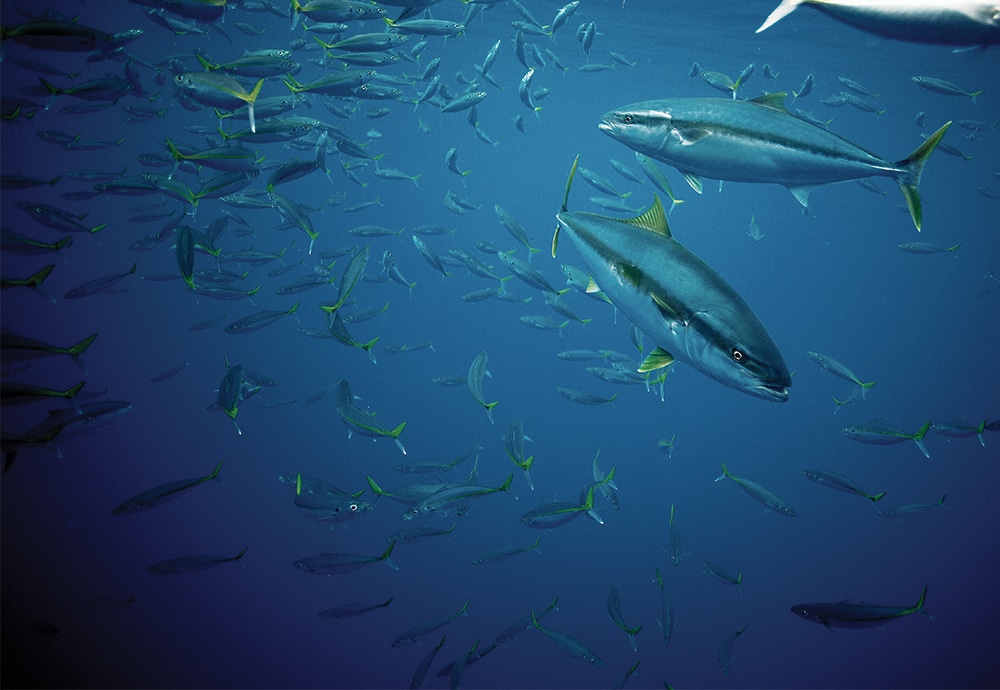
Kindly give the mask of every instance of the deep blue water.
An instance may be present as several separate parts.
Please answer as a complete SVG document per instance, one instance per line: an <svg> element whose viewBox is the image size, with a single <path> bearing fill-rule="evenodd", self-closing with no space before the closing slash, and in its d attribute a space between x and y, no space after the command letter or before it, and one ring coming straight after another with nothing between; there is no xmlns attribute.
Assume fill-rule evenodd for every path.
<svg viewBox="0 0 1000 690"><path fill-rule="evenodd" d="M631 151L596 130L603 112L636 101L673 96L725 96L688 73L692 62L733 76L752 61L757 69L740 96L795 89L813 72L816 89L796 104L831 122L831 130L891 160L902 159L945 120L998 120L997 48L964 52L879 39L804 9L755 36L773 3L584 2L553 41L529 34L527 41L553 50L569 70L538 66L532 86L551 89L536 117L517 97L524 68L514 56L512 21L523 19L506 1L480 14L458 38L429 37L418 64L406 59L379 72L409 78L439 57L441 81L457 93L497 39L502 44L477 119L496 147L477 139L466 115L411 101L419 86L404 85L400 101L340 100L354 115L338 118L318 98L294 112L342 129L376 155L380 165L420 175L418 184L375 178L372 165L353 167L364 188L348 180L331 145L328 179L320 171L278 189L308 210L319 236L312 255L300 230L280 230L276 211L236 209L207 198L185 222L203 231L226 211L239 216L217 240L221 251L289 249L279 262L250 268L241 289L261 288L252 300L221 302L192 294L179 277L172 234L147 252L129 246L167 224L129 219L191 209L166 195L60 198L93 186L64 176L56 185L2 191L2 227L52 242L64 236L31 220L15 201L51 203L106 228L55 255L2 254L5 281L56 264L42 287L55 303L21 286L3 289L2 329L64 347L99 333L79 367L65 355L34 359L27 369L5 355L3 379L62 389L86 380L81 402L128 401L131 410L95 432L21 449L2 480L3 685L11 686L138 687L406 687L422 657L447 635L424 684L443 688L438 669L558 596L558 607L541 622L578 638L604 660L600 668L574 658L532 628L466 669L465 687L611 687L639 660L628 687L996 687L998 683L997 438L926 436L929 460L912 444L865 446L842 437L840 428L881 417L910 433L928 421L997 419L1000 255L996 201L975 188L1000 194L1000 133L952 127L947 137L969 160L934 152L923 175L924 223L918 235L891 180L879 179L882 196L849 182L815 190L808 214L779 186L708 181L699 197L673 168L662 166L682 203L669 218L676 238L732 283L766 325L795 376L788 403L769 403L729 389L680 362L666 378L664 393L603 382L555 354L572 348L612 349L638 358L625 317L573 290L563 300L590 324L538 332L519 322L520 315L556 316L540 292L512 277L506 286L531 302L464 302L461 295L497 284L456 267L444 278L413 249L410 228L434 223L454 232L423 239L438 254L464 249L508 276L504 265L475 247L485 241L527 257L491 210L499 204L523 225L537 248L532 265L561 287L560 263L583 264L567 240L553 261L548 248L572 158L612 180L635 209L652 203L653 185L629 182L609 165L613 157L639 172ZM139 163L140 154L165 154L164 136L198 149L219 143L185 128L219 123L211 109L190 111L175 97L167 55L196 71L195 49L222 63L250 49L288 47L288 19L246 8L227 9L221 33L174 35L152 23L138 4L94 0L43 5L3 2L5 28L47 7L104 31L144 30L127 49L146 93L84 116L60 112L80 99L36 93L39 75L5 58L2 64L4 114L24 100L21 116L2 122L2 173L49 179L84 169L164 173ZM470 501L467 514L419 521L454 533L393 550L395 571L380 563L330 577L302 572L292 562L324 551L378 556L404 523L402 504L384 498L358 518L333 525L307 519L281 475L316 477L357 493L370 476L385 488L424 478L392 470L400 462L446 461L478 447L478 482L496 487L513 471L511 491ZM318 305L334 302L347 255L332 266L333 285L286 297L274 290L320 265L315 253L353 245L372 249L365 276L377 277L387 249L414 286L361 281L344 311L389 305L384 316L348 327L361 342L377 337L376 365L360 350L298 333L325 325ZM598 450L603 470L615 469L621 510L596 497L603 526L585 517L541 534L540 548L488 566L471 563L486 550L535 540L519 517L545 500L577 501ZM911 607L926 585L926 611L871 630L826 629L789 612L795 602L850 600ZM306 402L341 379L390 428L404 421L405 458L391 441L349 436L336 411L336 393ZM124 70L121 60L87 61L85 53L32 50L10 41L5 54L40 60L80 77L42 76L60 87ZM211 406L229 360L276 381L239 405L238 427ZM804 470L839 470L873 493L885 491L880 507L947 501L897 521L881 517L868 501L807 482ZM155 485L206 474L222 459L220 476L172 502L134 515L112 515L115 506ZM492 425L465 385L442 387L431 378L465 373L480 351L489 352L486 399L499 401ZM715 483L722 465L773 490L798 511L793 519L765 510L730 481ZM814 365L806 351L828 353L877 385L860 401L834 409L855 387ZM233 557L248 546L242 560L191 574L151 575L148 565L192 553ZM818 102L841 89L839 75L874 90L882 116ZM43 420L57 402L6 405L2 433L16 437ZM523 421L535 490L505 455L503 435L513 420ZM300 298L298 312L251 334L227 335L224 325L259 310L286 310ZM400 650L390 643L413 625L457 611L468 598L468 615ZM122 143L92 152L66 150L36 137L44 129ZM64 293L94 278L125 271L138 264L117 292L65 300ZM588 62L611 65L614 50L637 64L589 73L575 27L592 20L598 29ZM264 190L271 166L314 152L259 143L264 169L249 189ZM931 93L909 81L926 74L985 92L974 100ZM617 586L628 626L641 625L636 652L608 616L605 597ZM672 600L677 626L667 647L659 630L658 567ZM324 608L391 598L391 605L356 618L319 617ZM302 83L322 76L317 45L293 52ZM556 385L617 397L612 405L581 406L559 396ZM676 568L667 556L671 505L688 555ZM898 243L962 244L954 256L904 254ZM703 572L706 559L743 573L739 591ZM718 665L719 644L743 625L727 678ZM346 232L366 223L404 231L398 237L358 238ZM449 189L482 206L458 216L442 204ZM577 179L569 208L597 211L586 199L599 193ZM164 111L151 119L130 123L121 107L142 103ZM432 8L436 18L463 20L464 5L447 0ZM547 24L562 3L531 0L530 12ZM473 467L472 457L439 479L462 483ZM457 146L463 179L444 166L449 148ZM430 343L432 348L393 354L383 346ZM371 21L352 24L345 35L384 30ZM288 92L279 79L269 78L261 97ZM753 216L764 235L757 243L745 234ZM377 198L380 204L353 214L343 208ZM198 174L181 170L176 177L198 190ZM184 363L190 364L162 383L149 379ZM194 268L212 270L216 261L199 252ZM192 332L191 325L226 314L210 329ZM259 38L243 34L236 21L264 30ZM365 118L369 107L388 107L385 118ZM657 443L674 435L671 457ZM282 277L268 273L300 261ZM416 35L398 50L408 57Z"/></svg>

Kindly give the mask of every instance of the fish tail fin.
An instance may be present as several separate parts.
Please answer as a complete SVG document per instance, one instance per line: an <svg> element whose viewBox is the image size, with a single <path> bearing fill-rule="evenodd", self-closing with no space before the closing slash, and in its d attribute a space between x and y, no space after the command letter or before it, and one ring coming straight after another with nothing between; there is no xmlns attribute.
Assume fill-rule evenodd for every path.
<svg viewBox="0 0 1000 690"><path fill-rule="evenodd" d="M859 384L861 388L862 398L866 400L866 391L878 383L876 381L865 383L861 383Z"/></svg>
<svg viewBox="0 0 1000 690"><path fill-rule="evenodd" d="M927 589L926 584L912 612L923 612L925 604Z"/></svg>
<svg viewBox="0 0 1000 690"><path fill-rule="evenodd" d="M468 617L467 609L469 604L471 601L471 599L467 599L463 606L458 615Z"/></svg>
<svg viewBox="0 0 1000 690"><path fill-rule="evenodd" d="M945 508L950 510L950 506L946 505L945 502L946 498L946 494L945 493L937 503L938 506Z"/></svg>
<svg viewBox="0 0 1000 690"><path fill-rule="evenodd" d="M493 408L500 403L497 401L493 401L495 402L485 404L484 407L486 411L491 424L494 423Z"/></svg>
<svg viewBox="0 0 1000 690"><path fill-rule="evenodd" d="M167 145L169 154L179 163L179 162L187 157L182 153L170 139L165 137L164 142ZM176 165L175 168L176 171Z"/></svg>
<svg viewBox="0 0 1000 690"><path fill-rule="evenodd" d="M971 97L974 104L977 104L977 97L982 94L985 90L979 90L970 94Z"/></svg>
<svg viewBox="0 0 1000 690"><path fill-rule="evenodd" d="M248 550L249 546L247 546L236 555L233 559L234 561L238 561L242 559L242 558Z"/></svg>
<svg viewBox="0 0 1000 690"><path fill-rule="evenodd" d="M572 165L567 181L562 205L560 211L562 213L568 211L568 199L572 183L575 176L578 165L579 157L578 153ZM554 259L557 251L559 231L560 227L557 223L552 240L551 247L551 254Z"/></svg>
<svg viewBox="0 0 1000 690"><path fill-rule="evenodd" d="M249 94L245 98L246 102L251 105L256 101L264 82L264 79L259 79Z"/></svg>
<svg viewBox="0 0 1000 690"><path fill-rule="evenodd" d="M870 500L874 503L876 503L883 498L886 492L885 493L884 491L872 496L868 496L869 500Z"/></svg>
<svg viewBox="0 0 1000 690"><path fill-rule="evenodd" d="M388 566L394 570L398 570L398 565L397 567L390 557L396 542L394 541L390 541L389 545L383 553L377 560L385 562Z"/></svg>
<svg viewBox="0 0 1000 690"><path fill-rule="evenodd" d="M251 132L256 133L256 128L254 106L265 79L260 79L256 84L248 96L243 99L247 102L248 116L250 124Z"/></svg>
<svg viewBox="0 0 1000 690"><path fill-rule="evenodd" d="M408 423L404 421L390 432L388 435L393 438L398 438Z"/></svg>
<svg viewBox="0 0 1000 690"><path fill-rule="evenodd" d="M924 438L932 422L928 421L913 435L912 439L924 455L925 457L929 459L930 455L923 441Z"/></svg>
<svg viewBox="0 0 1000 690"><path fill-rule="evenodd" d="M383 496L388 495L370 476L366 475L366 479L368 483L370 488L377 498Z"/></svg>
<svg viewBox="0 0 1000 690"><path fill-rule="evenodd" d="M755 33L760 33L773 25L791 13L801 5L804 0L782 0L778 7L769 15Z"/></svg>
<svg viewBox="0 0 1000 690"><path fill-rule="evenodd" d="M214 71L219 69L220 65L212 62L200 54L196 52L195 57L205 70L210 71Z"/></svg>
<svg viewBox="0 0 1000 690"><path fill-rule="evenodd" d="M504 483L496 490L499 492L507 492L511 485L513 478L513 473L510 473Z"/></svg>
<svg viewBox="0 0 1000 690"><path fill-rule="evenodd" d="M67 354L75 358L76 358L83 354L99 334L94 333L68 349Z"/></svg>
<svg viewBox="0 0 1000 690"><path fill-rule="evenodd" d="M291 0L291 22L290 31L294 31L298 24L300 12L302 11L302 7L299 0Z"/></svg>
<svg viewBox="0 0 1000 690"><path fill-rule="evenodd" d="M220 471L224 461L220 459L219 463L217 465L211 474L206 477L206 481L216 479Z"/></svg>
<svg viewBox="0 0 1000 690"><path fill-rule="evenodd" d="M924 166L928 158L945 134L951 124L950 120L943 125L906 158L896 163L897 167L904 169L905 173L898 177L897 181L917 230L921 231L922 217L922 211L918 187Z"/></svg>
<svg viewBox="0 0 1000 690"><path fill-rule="evenodd" d="M43 268L23 281L17 281L14 283L32 287L38 288L44 280L45 280L55 267L54 263Z"/></svg>
<svg viewBox="0 0 1000 690"><path fill-rule="evenodd" d="M75 397L87 382L83 381L61 393L59 397L63 397L67 399L75 410L77 414L82 415L82 410Z"/></svg>
<svg viewBox="0 0 1000 690"><path fill-rule="evenodd" d="M723 474L718 477L715 481L717 482L732 476L729 472L724 462L722 465Z"/></svg>

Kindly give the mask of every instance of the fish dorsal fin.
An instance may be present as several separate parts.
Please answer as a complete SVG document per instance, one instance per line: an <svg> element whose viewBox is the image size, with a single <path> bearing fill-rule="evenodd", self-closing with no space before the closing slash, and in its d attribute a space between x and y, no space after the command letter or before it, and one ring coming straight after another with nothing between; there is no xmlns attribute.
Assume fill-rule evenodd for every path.
<svg viewBox="0 0 1000 690"><path fill-rule="evenodd" d="M623 221L657 234L667 237L672 237L671 233L662 204L658 196L654 194L654 203L646 212L634 218Z"/></svg>
<svg viewBox="0 0 1000 690"><path fill-rule="evenodd" d="M767 94L748 100L749 102L781 112L788 113L784 104L784 100L786 96L786 92L778 92Z"/></svg>

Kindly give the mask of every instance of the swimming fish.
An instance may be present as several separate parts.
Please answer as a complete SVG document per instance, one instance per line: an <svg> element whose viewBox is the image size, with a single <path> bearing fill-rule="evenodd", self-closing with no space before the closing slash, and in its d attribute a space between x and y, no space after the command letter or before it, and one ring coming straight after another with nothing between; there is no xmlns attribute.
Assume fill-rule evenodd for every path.
<svg viewBox="0 0 1000 690"><path fill-rule="evenodd" d="M894 163L883 159L832 133L796 117L784 109L784 93L775 93L749 100L705 98L676 98L647 101L624 106L606 113L598 127L602 131L626 146L675 167L698 189L701 176L721 180L780 184L786 187L803 206L807 206L809 193L817 187L830 183L874 176L891 177L900 186L915 226L921 229L922 213L918 187L925 162L952 123L947 122L904 159Z"/></svg>
<svg viewBox="0 0 1000 690"><path fill-rule="evenodd" d="M800 6L813 7L842 22L876 35L906 41L943 45L972 46L1000 43L1000 20L995 3L970 0L896 0L888 2L884 0L783 0L755 32L760 33L790 14Z"/></svg>
<svg viewBox="0 0 1000 690"><path fill-rule="evenodd" d="M727 386L766 400L787 401L791 377L779 351L761 322L737 292L714 271L672 237L661 203L657 197L648 211L633 219L616 219L583 212L567 212L565 199L562 210L557 216L559 226L553 239L553 255L557 246L559 229L565 229L585 260L596 283L631 321L659 346L640 366L640 371L649 371L669 365L676 357ZM572 171L567 186L567 198L573 175Z"/></svg>
<svg viewBox="0 0 1000 690"><path fill-rule="evenodd" d="M925 586L917 603L912 606L884 606L869 604L856 604L845 601L833 603L805 603L793 605L790 611L804 618L822 624L829 630L833 627L854 628L865 628L876 627L923 610L925 602L927 588Z"/></svg>

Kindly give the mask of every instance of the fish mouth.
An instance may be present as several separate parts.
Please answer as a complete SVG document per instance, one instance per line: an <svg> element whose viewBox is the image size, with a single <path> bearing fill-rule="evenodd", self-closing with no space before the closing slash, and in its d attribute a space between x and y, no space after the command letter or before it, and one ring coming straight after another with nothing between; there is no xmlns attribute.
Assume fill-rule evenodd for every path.
<svg viewBox="0 0 1000 690"><path fill-rule="evenodd" d="M786 402L790 396L786 386L778 384L762 384L755 387L752 391L760 397L775 402Z"/></svg>
<svg viewBox="0 0 1000 690"><path fill-rule="evenodd" d="M607 119L603 119L598 125L598 129L603 132L608 134L614 131L614 127Z"/></svg>

